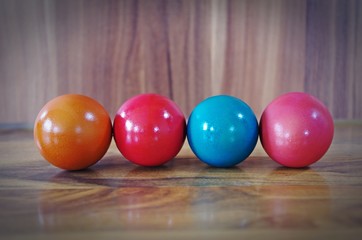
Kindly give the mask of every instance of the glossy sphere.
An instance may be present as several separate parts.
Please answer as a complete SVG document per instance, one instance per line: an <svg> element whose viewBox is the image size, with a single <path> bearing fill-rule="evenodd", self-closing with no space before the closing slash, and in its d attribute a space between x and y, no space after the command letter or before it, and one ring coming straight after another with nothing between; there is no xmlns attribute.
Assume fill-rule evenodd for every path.
<svg viewBox="0 0 362 240"><path fill-rule="evenodd" d="M223 95L209 97L197 105L192 112L188 121L187 132L187 137L191 148L199 159L209 165L217 167L230 167L239 163L248 157L253 150L257 142L258 136L258 125L257 120L251 108L246 103L239 99L231 96Z"/></svg>
<svg viewBox="0 0 362 240"><path fill-rule="evenodd" d="M324 104L316 98L306 93L292 92L281 96L272 101L263 112L260 122L260 136L263 147L269 156L274 160L282 165L289 167L305 167L319 160L326 152L331 144L333 137L334 128L332 116Z"/></svg>
<svg viewBox="0 0 362 240"><path fill-rule="evenodd" d="M163 164L174 158L180 150L185 140L185 134L186 127L185 118L182 112L174 102L167 98L156 94L141 94L130 99L121 106L116 115L114 121L114 137L117 147L125 158L134 163L144 166L158 166Z"/></svg>
<svg viewBox="0 0 362 240"><path fill-rule="evenodd" d="M40 111L36 119L34 127L34 138L37 146L44 158L52 164L60 168L67 170L78 170L86 168L94 164L101 159L108 149L112 138L112 128L111 121L107 112L98 102L86 96L80 95L70 94L57 97L47 103Z"/></svg>

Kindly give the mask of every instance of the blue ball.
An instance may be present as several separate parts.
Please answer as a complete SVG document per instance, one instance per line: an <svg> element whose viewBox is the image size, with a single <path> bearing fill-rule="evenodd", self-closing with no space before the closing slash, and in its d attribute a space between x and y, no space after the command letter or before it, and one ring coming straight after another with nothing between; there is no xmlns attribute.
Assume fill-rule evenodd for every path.
<svg viewBox="0 0 362 240"><path fill-rule="evenodd" d="M192 112L188 120L187 131L187 138L192 150L200 160L209 165L216 167L231 167L245 160L251 153L254 149L258 139L258 123L255 115L251 108L246 103L239 99L228 95L219 95L205 99L196 106Z"/></svg>

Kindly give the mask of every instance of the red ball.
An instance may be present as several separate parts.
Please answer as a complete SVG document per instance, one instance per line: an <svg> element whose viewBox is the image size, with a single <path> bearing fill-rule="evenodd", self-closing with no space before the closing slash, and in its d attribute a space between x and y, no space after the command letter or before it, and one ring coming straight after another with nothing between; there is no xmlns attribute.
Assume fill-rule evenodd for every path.
<svg viewBox="0 0 362 240"><path fill-rule="evenodd" d="M318 99L308 94L299 92L291 92L277 98L269 104L262 114L260 122L260 137L262 145L268 155L275 161L284 166L298 168L307 166L319 160L326 153L332 142L334 130L333 118L325 105Z"/></svg>
<svg viewBox="0 0 362 240"><path fill-rule="evenodd" d="M130 99L123 104L117 112L114 121L114 137L117 147L125 158L134 163L144 166L158 166L163 164L174 158L180 150L184 142L186 134L186 123L185 118L182 112L176 104L168 98L155 94L141 94Z"/></svg>

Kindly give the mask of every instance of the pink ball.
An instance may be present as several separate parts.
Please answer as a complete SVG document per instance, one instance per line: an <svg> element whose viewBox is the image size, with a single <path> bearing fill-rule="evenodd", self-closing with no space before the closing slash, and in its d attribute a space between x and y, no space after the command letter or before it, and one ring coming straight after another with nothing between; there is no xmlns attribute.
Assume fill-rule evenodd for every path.
<svg viewBox="0 0 362 240"><path fill-rule="evenodd" d="M268 155L275 161L284 166L298 168L307 166L319 160L326 153L332 142L334 133L334 129L333 118L325 105L318 99L308 94L299 92L291 92L278 97L267 106L262 115L260 121L260 139L263 147Z"/></svg>

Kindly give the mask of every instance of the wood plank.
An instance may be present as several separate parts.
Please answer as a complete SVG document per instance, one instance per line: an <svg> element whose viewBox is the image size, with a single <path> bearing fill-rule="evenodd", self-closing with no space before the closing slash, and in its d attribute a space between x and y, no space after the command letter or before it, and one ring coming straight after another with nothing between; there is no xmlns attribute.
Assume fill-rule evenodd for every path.
<svg viewBox="0 0 362 240"><path fill-rule="evenodd" d="M103 104L113 118L116 111L125 100L139 93L155 92L172 98L188 116L197 103L208 96L218 94L230 94L245 100L259 116L268 103L279 94L290 91L306 91L316 96L326 103L336 119L362 119L362 83L361 79L362 63L362 3L358 0L311 1L307 0L207 1L123 0L119 1L71 0L58 1L54 0L1 0L0 5L0 116L0 123L19 123L32 124L41 107L52 98L65 93L79 93L89 95Z"/></svg>
<svg viewBox="0 0 362 240"><path fill-rule="evenodd" d="M212 239L249 237L255 239L289 239L291 235L296 239L314 238L343 239L347 237L358 240L362 235L361 203L362 199L362 122L337 122L334 140L330 149L322 159L308 168L298 169L290 169L282 167L269 159L259 146L247 160L233 168L215 168L209 167L196 159L186 144L178 156L162 167L151 168L139 167L124 159L118 151L113 142L106 155L100 162L84 171L63 171L48 164L39 154L34 144L31 131L5 129L0 131L0 238L13 239L43 239L47 238L58 239L66 237L81 239L113 238L117 237L158 239L163 238L173 238L196 237Z"/></svg>

